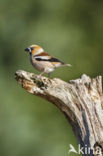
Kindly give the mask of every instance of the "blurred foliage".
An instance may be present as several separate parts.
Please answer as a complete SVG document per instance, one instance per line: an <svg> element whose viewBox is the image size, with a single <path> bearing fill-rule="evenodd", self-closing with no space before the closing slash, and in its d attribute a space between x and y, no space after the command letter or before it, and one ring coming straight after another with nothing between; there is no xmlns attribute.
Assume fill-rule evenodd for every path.
<svg viewBox="0 0 103 156"><path fill-rule="evenodd" d="M30 64L28 55L24 52L24 48L34 43L40 45L48 52L52 55L68 63L72 63L72 68L69 69L65 67L57 69L52 75L52 77L59 77L66 81L80 77L84 73L94 77L97 75L103 75L103 69L102 71L103 63L102 59L103 57L103 9L103 0L78 0L80 1L72 0L54 0L50 1L36 0L25 0L20 1L12 0L0 0L0 42L1 40L0 49L0 84L1 88L0 99L0 153L1 156L40 156L68 156L69 145L70 143L77 147L75 138L71 128L68 126L68 122L62 114L56 107L42 99L33 96L25 92L17 83L14 78L15 70L22 69L32 72L38 73Z"/></svg>

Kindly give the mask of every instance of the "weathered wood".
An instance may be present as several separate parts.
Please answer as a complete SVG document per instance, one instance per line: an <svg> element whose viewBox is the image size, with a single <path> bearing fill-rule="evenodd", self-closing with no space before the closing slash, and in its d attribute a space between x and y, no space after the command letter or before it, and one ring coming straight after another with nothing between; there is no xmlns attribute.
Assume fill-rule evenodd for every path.
<svg viewBox="0 0 103 156"><path fill-rule="evenodd" d="M92 79L84 74L82 77L76 80L72 80L68 83L61 80L57 78L52 79L45 77L39 77L35 74L20 70L15 73L17 81L21 84L23 88L25 88L28 92L46 99L56 105L66 116L68 120L71 125L78 142L83 149L84 154L82 155L89 156L96 155L101 156L103 155L103 105L102 83L102 77L100 76L95 77L97 78ZM85 147L86 147L90 148L91 152L90 154L89 154L85 152ZM102 151L98 154L98 148Z"/></svg>

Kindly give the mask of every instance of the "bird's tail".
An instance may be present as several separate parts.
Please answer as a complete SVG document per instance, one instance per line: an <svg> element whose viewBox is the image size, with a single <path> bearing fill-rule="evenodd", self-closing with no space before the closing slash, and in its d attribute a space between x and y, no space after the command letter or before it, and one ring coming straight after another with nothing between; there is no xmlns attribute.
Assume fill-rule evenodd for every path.
<svg viewBox="0 0 103 156"><path fill-rule="evenodd" d="M62 64L62 66L66 66L71 67L73 65L69 64Z"/></svg>

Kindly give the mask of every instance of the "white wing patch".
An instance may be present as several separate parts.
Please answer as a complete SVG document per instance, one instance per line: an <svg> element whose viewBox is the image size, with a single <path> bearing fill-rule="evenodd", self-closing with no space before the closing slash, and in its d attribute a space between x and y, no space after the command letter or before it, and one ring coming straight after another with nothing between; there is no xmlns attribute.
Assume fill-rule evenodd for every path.
<svg viewBox="0 0 103 156"><path fill-rule="evenodd" d="M47 56L34 56L35 59L40 58L41 59L45 59L47 60L51 57Z"/></svg>

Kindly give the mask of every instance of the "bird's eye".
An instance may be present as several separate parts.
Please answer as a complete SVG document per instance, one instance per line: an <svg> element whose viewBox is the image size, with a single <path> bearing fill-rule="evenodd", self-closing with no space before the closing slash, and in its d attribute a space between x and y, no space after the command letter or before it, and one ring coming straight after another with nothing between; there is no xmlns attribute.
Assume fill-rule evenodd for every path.
<svg viewBox="0 0 103 156"><path fill-rule="evenodd" d="M31 50L35 49L33 48L35 47L31 47Z"/></svg>

